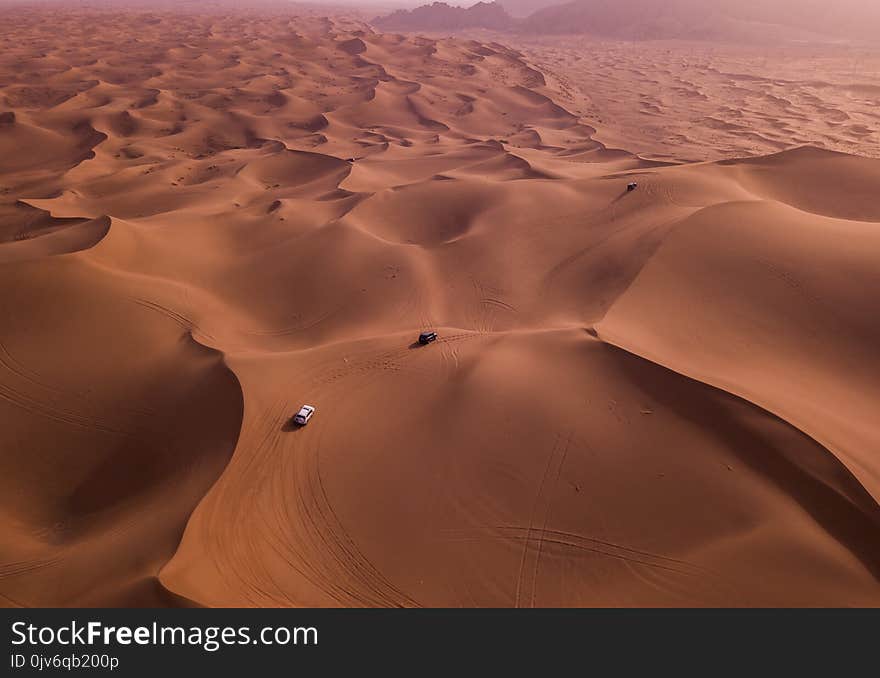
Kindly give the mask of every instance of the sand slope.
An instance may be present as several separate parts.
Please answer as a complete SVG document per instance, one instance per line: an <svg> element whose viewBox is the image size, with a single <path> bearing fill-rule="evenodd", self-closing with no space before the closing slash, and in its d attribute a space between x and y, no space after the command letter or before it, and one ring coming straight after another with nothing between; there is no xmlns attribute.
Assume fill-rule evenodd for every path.
<svg viewBox="0 0 880 678"><path fill-rule="evenodd" d="M0 142L13 150L0 163L0 431L0 594L5 605L527 606L630 605L880 605L880 433L871 416L880 401L875 303L878 207L872 197L879 161L812 148L707 164L665 165L596 142L596 130L562 107L556 82L515 50L491 42L382 35L346 18L101 13L102 33L89 32L89 10L60 11L51 32L37 11L15 10L15 31L3 33ZM306 402L318 407L312 423L298 430L289 419ZM420 348L414 338L426 326L438 330L440 341ZM53 47L52 31L64 29L75 49Z"/></svg>

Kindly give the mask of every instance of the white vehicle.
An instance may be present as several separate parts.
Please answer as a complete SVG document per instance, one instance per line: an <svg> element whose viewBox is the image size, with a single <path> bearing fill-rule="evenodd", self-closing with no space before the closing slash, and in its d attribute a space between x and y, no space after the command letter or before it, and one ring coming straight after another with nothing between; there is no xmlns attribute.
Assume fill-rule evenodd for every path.
<svg viewBox="0 0 880 678"><path fill-rule="evenodd" d="M294 416L293 420L297 425L303 426L307 424L315 412L315 407L310 405L303 405L297 414Z"/></svg>

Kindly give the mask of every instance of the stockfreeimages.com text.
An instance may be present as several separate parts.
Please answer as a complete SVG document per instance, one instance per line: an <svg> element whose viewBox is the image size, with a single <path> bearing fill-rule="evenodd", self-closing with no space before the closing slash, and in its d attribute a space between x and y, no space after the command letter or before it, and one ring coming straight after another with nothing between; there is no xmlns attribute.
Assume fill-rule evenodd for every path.
<svg viewBox="0 0 880 678"><path fill-rule="evenodd" d="M49 646L55 644L69 646L90 646L101 645L106 647L136 645L181 645L198 646L209 652L214 652L223 646L242 645L318 645L318 630L314 627L263 627L255 632L249 627L229 627L167 626L154 623L148 626L110 626L94 620L85 624L74 621L61 627L37 626L20 621L12 624L13 645Z"/></svg>

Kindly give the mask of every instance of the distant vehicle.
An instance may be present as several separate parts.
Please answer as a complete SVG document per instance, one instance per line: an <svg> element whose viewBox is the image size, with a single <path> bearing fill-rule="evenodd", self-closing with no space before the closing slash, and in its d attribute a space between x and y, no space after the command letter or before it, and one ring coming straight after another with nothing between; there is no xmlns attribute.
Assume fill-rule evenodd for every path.
<svg viewBox="0 0 880 678"><path fill-rule="evenodd" d="M425 345L434 341L438 338L436 332L432 331L425 331L420 333L418 340L419 344Z"/></svg>
<svg viewBox="0 0 880 678"><path fill-rule="evenodd" d="M632 182L627 185L627 191L634 191L638 186L637 182Z"/></svg>
<svg viewBox="0 0 880 678"><path fill-rule="evenodd" d="M297 425L304 426L309 422L315 411L315 407L308 405L303 405L299 411L294 417L293 420Z"/></svg>

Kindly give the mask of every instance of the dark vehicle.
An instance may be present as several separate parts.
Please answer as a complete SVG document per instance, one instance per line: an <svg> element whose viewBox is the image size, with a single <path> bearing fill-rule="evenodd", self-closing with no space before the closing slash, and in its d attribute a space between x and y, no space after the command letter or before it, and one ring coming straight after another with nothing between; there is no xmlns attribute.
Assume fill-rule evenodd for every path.
<svg viewBox="0 0 880 678"><path fill-rule="evenodd" d="M637 182L632 182L627 185L627 191L634 191L638 186Z"/></svg>
<svg viewBox="0 0 880 678"><path fill-rule="evenodd" d="M425 331L420 334L418 340L419 344L425 345L434 341L438 338L436 332L430 331Z"/></svg>

